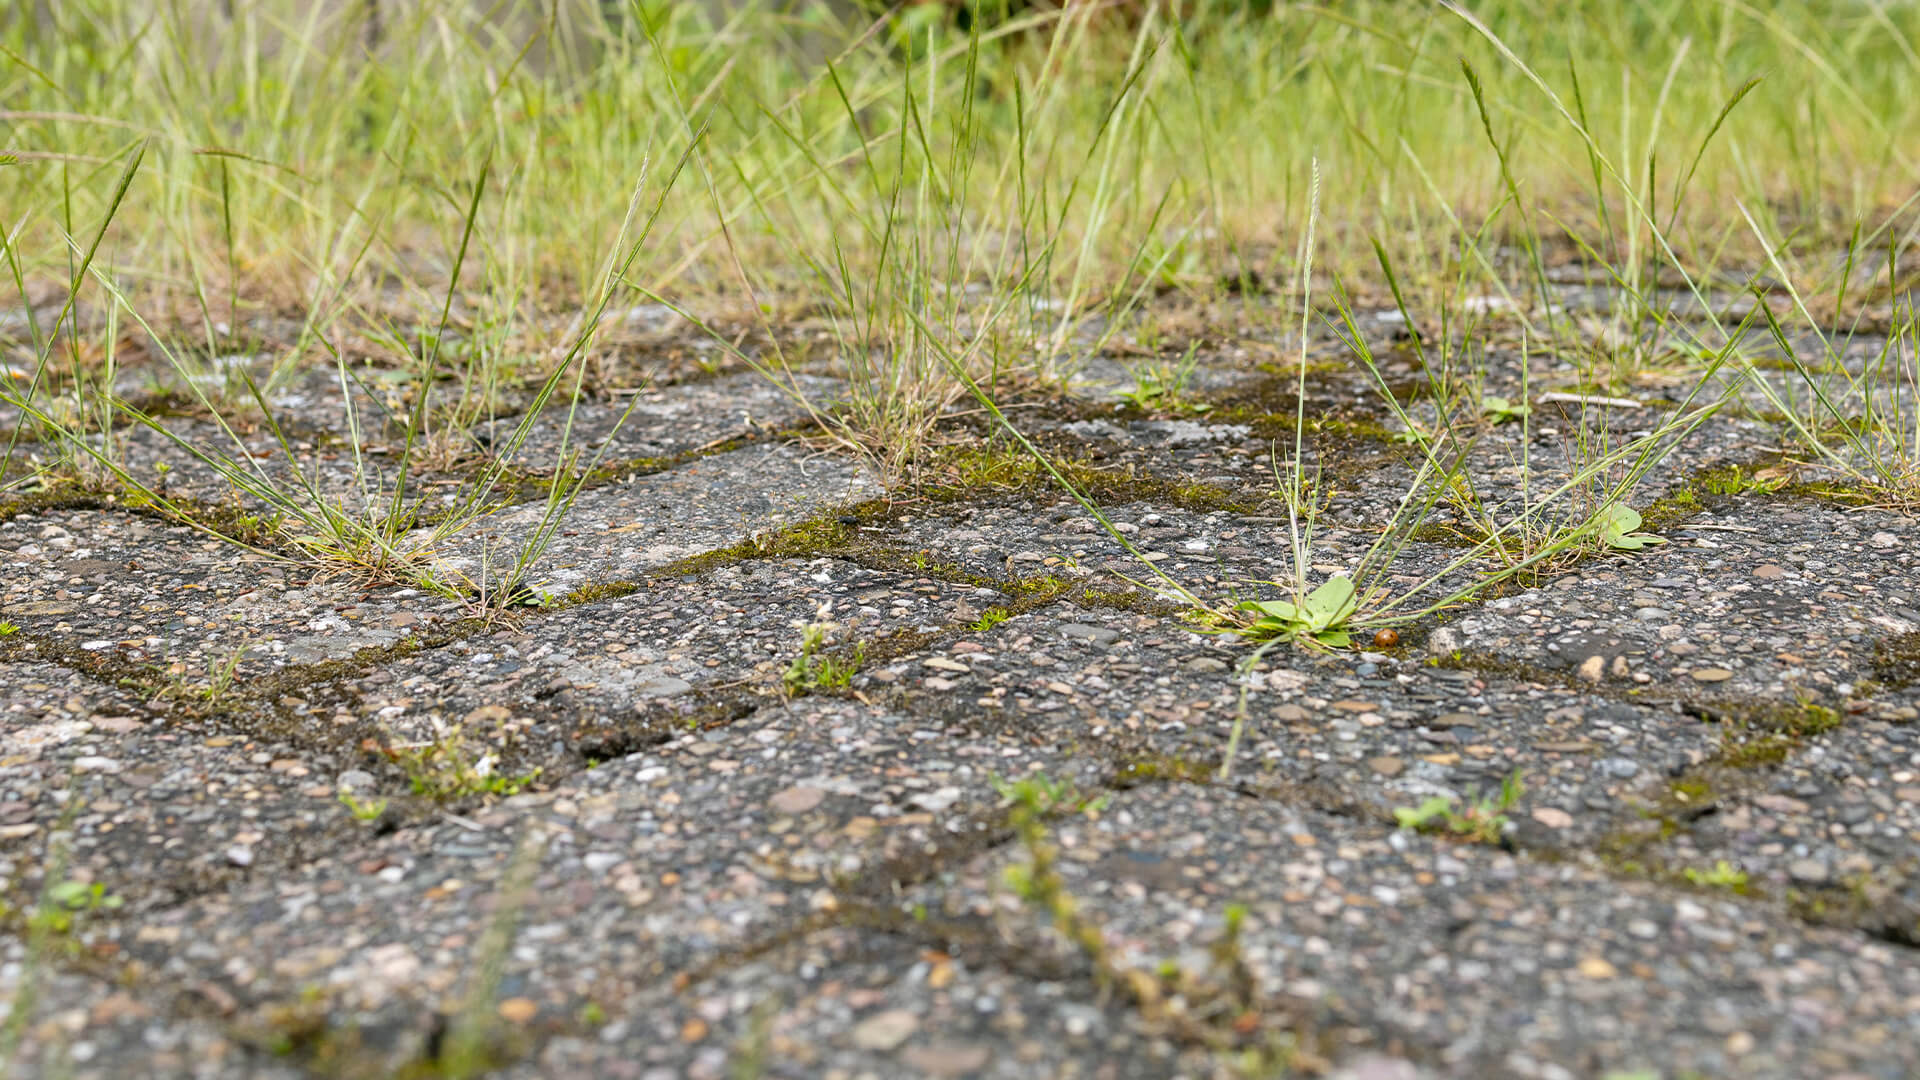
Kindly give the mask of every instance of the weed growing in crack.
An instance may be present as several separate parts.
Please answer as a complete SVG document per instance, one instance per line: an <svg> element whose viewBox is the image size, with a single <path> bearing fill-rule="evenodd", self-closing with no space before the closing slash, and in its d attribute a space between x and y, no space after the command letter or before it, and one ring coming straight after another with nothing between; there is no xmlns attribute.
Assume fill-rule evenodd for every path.
<svg viewBox="0 0 1920 1080"><path fill-rule="evenodd" d="M1614 503L1596 516L1599 523L1598 540L1609 548L1622 551L1638 551L1647 547L1666 543L1665 539L1656 535L1639 531L1643 524L1642 514L1623 503Z"/></svg>
<svg viewBox="0 0 1920 1080"><path fill-rule="evenodd" d="M539 777L540 769L520 776L497 773L497 756L494 751L475 744L462 724L455 724L434 739L419 743L399 743L369 739L363 746L368 750L379 754L401 769L415 795L437 801L447 801L475 796L510 796L518 793Z"/></svg>
<svg viewBox="0 0 1920 1080"><path fill-rule="evenodd" d="M118 909L124 902L122 898L108 892L104 883L67 879L55 883L46 890L43 902L29 919L30 930L39 929L51 934L64 936L73 932L94 914Z"/></svg>
<svg viewBox="0 0 1920 1080"><path fill-rule="evenodd" d="M489 1072L520 1055L517 1035L502 1028L496 1000L522 912L532 898L531 885L547 840L537 830L524 836L512 855L496 896L494 915L474 950L474 965L468 976L463 1001L450 1019L436 1052L411 1074L423 1080L469 1080Z"/></svg>
<svg viewBox="0 0 1920 1080"><path fill-rule="evenodd" d="M1351 643L1351 634L1347 624L1355 612L1355 588L1350 578L1343 576L1334 576L1297 601L1244 601L1234 606L1235 613L1248 613L1253 621L1233 623L1232 631L1247 639L1258 642L1305 639L1319 645L1342 649Z"/></svg>
<svg viewBox="0 0 1920 1080"><path fill-rule="evenodd" d="M366 823L375 822L384 814L389 804L388 799L375 797L363 800L350 791L342 790L338 795L338 800L356 820Z"/></svg>
<svg viewBox="0 0 1920 1080"><path fill-rule="evenodd" d="M1078 794L1069 783L1036 773L999 785L1000 794L1011 804L1010 822L1027 857L1027 864L1010 866L1006 872L1006 883L1020 899L1048 919L1051 926L1090 960L1102 982L1124 982L1126 975L1115 967L1100 928L1082 915L1057 868L1059 853L1048 834L1047 821L1052 815L1093 809L1094 802Z"/></svg>
<svg viewBox="0 0 1920 1080"><path fill-rule="evenodd" d="M1481 412L1489 422L1496 425L1523 420L1531 415L1533 409L1526 404L1524 398L1517 402L1495 395L1486 395L1481 398Z"/></svg>
<svg viewBox="0 0 1920 1080"><path fill-rule="evenodd" d="M1395 807L1394 816L1400 828L1423 832L1441 832L1469 842L1494 845L1499 844L1510 824L1505 812L1516 804L1524 792L1520 774L1518 769L1503 781L1497 793L1479 797L1463 809L1456 810L1455 800L1445 795L1432 796L1416 807Z"/></svg>
<svg viewBox="0 0 1920 1080"><path fill-rule="evenodd" d="M1723 858L1705 870L1687 866L1682 872L1687 881L1699 887L1724 890L1745 896L1749 887L1748 875Z"/></svg>
<svg viewBox="0 0 1920 1080"><path fill-rule="evenodd" d="M10 909L0 889L0 924L16 924L25 915L21 938L25 947L14 982L13 994L4 1019L0 1019L0 1068L10 1067L15 1060L39 999L39 985L43 972L76 944L71 936L93 912L120 907L121 901L95 882L83 882L67 878L69 852L64 842L50 838L40 868L42 878L40 892L24 913ZM67 837L83 806L84 799L70 796L51 837Z"/></svg>
<svg viewBox="0 0 1920 1080"><path fill-rule="evenodd" d="M468 252L475 242L492 162L483 163L465 190L464 212L435 329L410 336L386 326L387 344L407 358L412 399L397 413L367 388L334 339L321 327L301 342L332 357L352 464L344 484L310 459L314 448L291 435L269 398L278 369L261 385L243 364L232 370L252 417L210 394L190 352L177 346L138 309L122 283L93 260L148 153L144 141L127 154L118 184L90 245L69 279L66 305L55 328L67 322L85 284L95 283L104 296L109 341L118 339L114 320L128 316L217 431L211 439L176 430L106 387L76 390L102 414L91 424L68 418L39 388L56 346L52 335L38 342L35 375L24 388L0 383L0 402L37 427L49 445L61 447L72 467L145 507L213 536L282 557L290 552L321 565L348 569L375 583L406 583L489 609L526 602L529 576L613 441L607 437L591 455L575 446L572 423L582 397L585 357L613 297L624 288L687 158L684 153L647 214L641 214L647 174L643 172L571 344L536 388L509 434L493 441L481 466L452 485L430 492L419 475L431 463L441 425L460 427L460 417L444 417L431 407L435 385L456 376L468 393L479 378L472 369L459 376L452 326ZM441 559L440 552L455 536L499 508L512 462L556 397L568 402L551 482L529 528L500 566L485 557L479 581ZM150 482L137 477L112 437L116 420L146 429L203 468L253 506L262 527L237 534L203 521L191 506L168 496L169 469ZM370 408L401 428L396 444L376 453L365 413ZM258 427L271 449L249 446L242 427ZM23 424L15 427L0 472L6 475ZM73 325L63 339L77 342L80 327ZM634 406L613 425L617 432Z"/></svg>
<svg viewBox="0 0 1920 1080"><path fill-rule="evenodd" d="M865 659L865 643L857 644L849 656L837 657L824 651L831 625L816 623L803 627L801 649L783 673L782 684L789 697L821 690L845 689L860 669Z"/></svg>
<svg viewBox="0 0 1920 1080"><path fill-rule="evenodd" d="M333 989L309 985L293 1001L268 1004L234 1029L241 1040L275 1056L293 1059L314 1074L351 1080L478 1080L524 1057L529 1045L524 1033L509 1026L498 997L516 935L517 924L531 899L530 885L546 840L536 830L519 840L493 897L492 915L474 946L461 993L445 1011L432 1014L418 1041L395 1047L389 1037L376 1041L365 1038L360 1028L335 1018Z"/></svg>
<svg viewBox="0 0 1920 1080"><path fill-rule="evenodd" d="M216 707L225 702L234 686L239 667L251 645L244 641L222 656L209 658L205 679L197 683L187 681L184 665L175 664L168 690L169 696L181 701L195 703L211 708Z"/></svg>
<svg viewBox="0 0 1920 1080"><path fill-rule="evenodd" d="M1226 905L1221 933L1209 948L1209 971L1192 971L1171 960L1151 970L1123 965L1108 944L1100 923L1084 912L1060 873L1060 852L1049 835L1048 822L1064 815L1098 815L1106 806L1106 796L1092 798L1078 793L1071 784L1036 773L996 786L1011 807L1009 821L1028 861L1008 867L1004 878L1010 890L1088 961L1100 986L1123 994L1138 1010L1147 1025L1182 1043L1211 1051L1242 1076L1286 1076L1291 1068L1313 1068L1323 1063L1301 1045L1291 1019L1264 996L1240 948L1247 911L1238 904Z"/></svg>
<svg viewBox="0 0 1920 1080"><path fill-rule="evenodd" d="M1134 386L1116 392L1119 398L1136 409L1144 411L1163 411L1178 414L1201 414L1211 410L1211 405L1189 397L1190 384L1197 367L1198 342L1194 342L1177 362L1159 360L1132 366L1128 370Z"/></svg>
<svg viewBox="0 0 1920 1080"><path fill-rule="evenodd" d="M985 609L978 618L968 626L971 631L982 633L989 632L994 628L1012 617L1012 613L1005 607L996 606Z"/></svg>

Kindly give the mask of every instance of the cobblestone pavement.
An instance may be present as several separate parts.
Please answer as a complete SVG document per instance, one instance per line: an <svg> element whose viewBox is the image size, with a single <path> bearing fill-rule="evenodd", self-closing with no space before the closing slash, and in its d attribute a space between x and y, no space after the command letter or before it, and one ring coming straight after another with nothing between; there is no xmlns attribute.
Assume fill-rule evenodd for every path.
<svg viewBox="0 0 1920 1080"><path fill-rule="evenodd" d="M1292 529L1270 455L1295 418L1292 382L1229 350L1208 358L1195 384L1212 409L1152 414L1111 404L1125 367L1103 360L1067 395L1014 415L1085 486L1123 538L963 417L927 474L893 485L797 432L807 413L753 374L702 369L581 406L573 427L503 415L473 427L474 453L501 452L507 505L433 547L434 568L480 583L547 520L537 472L569 438L608 450L536 566L527 602L506 610L242 546L98 494L56 492L0 504L0 1010L7 1077L1099 1077L1335 1075L1351 1080L1616 1077L1907 1078L1920 1073L1920 535L1912 518L1769 482L1776 434L1755 420L1715 417L1666 456L1636 497L1664 544L1556 564L1344 651L1255 647L1188 617L1155 570L1207 600L1266 594L1294 575ZM1364 378L1314 369L1306 446L1328 502L1306 573L1314 579L1358 565L1419 470ZM1578 404L1486 431L1461 477L1491 500L1566 476L1565 441L1594 420ZM1383 572L1389 587L1470 579L1470 517L1441 506ZM322 491L355 491L352 461L315 436L298 448ZM340 413L319 381L279 399L310 433ZM175 473L183 505L210 506L219 480L185 457ZM1651 399L1604 422L1649 428L1670 403ZM796 387L829 400L833 379L807 374ZM151 461L179 451L146 434Z"/></svg>

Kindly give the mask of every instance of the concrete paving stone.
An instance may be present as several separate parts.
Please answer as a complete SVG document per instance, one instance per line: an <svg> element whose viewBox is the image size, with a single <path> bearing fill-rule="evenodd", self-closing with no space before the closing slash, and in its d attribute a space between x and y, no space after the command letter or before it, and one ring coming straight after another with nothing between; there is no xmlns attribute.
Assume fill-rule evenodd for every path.
<svg viewBox="0 0 1920 1080"><path fill-rule="evenodd" d="M35 903L50 867L59 867L64 880L100 884L127 915L154 910L253 876L305 862L356 832L356 825L337 800L339 778L357 765L359 754L350 741L331 746L287 728L245 735L217 720L169 718L165 710L48 663L0 663L0 869L1 901L16 909Z"/></svg>
<svg viewBox="0 0 1920 1080"><path fill-rule="evenodd" d="M1079 607L1069 602L1010 619L985 634L964 634L855 676L854 687L903 708L941 710L969 701L1109 760L1125 780L1211 777L1225 758L1238 720L1242 732L1231 770L1238 783L1393 820L1391 811L1443 795L1461 808L1497 794L1503 780L1518 772L1524 795L1506 814L1532 843L1559 849L1593 841L1634 823L1667 799L1676 779L1722 752L1724 730L1674 706L1600 697L1568 687L1430 665L1418 657L1371 652L1318 655L1286 648L1273 651L1247 672L1255 647L1169 617ZM966 665L965 674L933 666L942 659Z"/></svg>
<svg viewBox="0 0 1920 1080"><path fill-rule="evenodd" d="M768 1078L869 1075L936 1080L958 1077L1165 1077L1187 1067L1186 1075L1207 1075L1215 1064L1203 1054L1189 1054L1144 1030L1068 964L1063 971L1010 970L994 949L943 940L936 931L895 933L836 926L781 943L680 993L657 995L646 1007L588 1033L551 1040L534 1059L503 1072L514 1079L561 1075L720 1078L754 1060Z"/></svg>
<svg viewBox="0 0 1920 1080"><path fill-rule="evenodd" d="M1715 888L1785 899L1814 921L1851 926L1909 948L1920 942L1920 741L1920 729L1857 714L1837 728L1797 743L1763 734L1734 742L1716 765L1689 772L1643 820L1622 822L1606 843L1609 858Z"/></svg>
<svg viewBox="0 0 1920 1080"><path fill-rule="evenodd" d="M698 459L673 469L586 491L577 499L545 553L535 586L559 596L583 584L634 580L649 571L878 494L880 489L860 466L841 457L819 455L793 444L762 444ZM439 565L479 583L499 574L488 568L509 561L546 515L543 502L507 511L480 523L444 548Z"/></svg>
<svg viewBox="0 0 1920 1080"><path fill-rule="evenodd" d="M777 385L758 372L749 371L692 383L642 387L611 402L585 401L570 408L566 401L555 401L534 420L512 462L526 466L551 468L560 455L563 439L569 452L604 453L606 463L640 459L668 459L724 444L730 440L762 437L811 423L803 399L822 412L830 409L845 390L842 382L818 376L797 375L791 386ZM476 425L473 432L482 443L502 452L522 421L511 416Z"/></svg>
<svg viewBox="0 0 1920 1080"><path fill-rule="evenodd" d="M21 1037L4 1062L9 1080L115 1080L132 1074L162 1080L222 1080L253 1076L263 1080L296 1080L306 1074L289 1064L249 1052L229 1035L217 1014L222 999L194 995L194 1006L202 1015L178 1015L104 975L69 973L28 952L20 940L0 937L0 1015L12 1016L17 1005L27 1010L19 1020ZM23 990L31 995L31 1004L22 1003Z"/></svg>
<svg viewBox="0 0 1920 1080"><path fill-rule="evenodd" d="M1434 839L1218 789L1171 783L1118 793L1096 813L1062 819L1052 832L1066 889L1099 925L1118 965L1155 970L1166 960L1204 973L1230 903L1246 908L1238 953L1262 986L1277 998L1323 1003L1332 1014L1449 1077L1555 1077L1650 1069L1659 1074L1781 1078L1814 1075L1906 1076L1920 1063L1920 973L1903 949L1845 931L1813 929L1772 907L1619 879L1560 860L1517 857L1492 847ZM982 854L961 874L910 892L903 900L945 915L1020 925L1021 900L999 884L1006 867L1026 858L1013 846ZM1029 930L1019 940L1027 950L1065 947Z"/></svg>
<svg viewBox="0 0 1920 1080"><path fill-rule="evenodd" d="M532 999L544 1016L573 1017L591 1000L609 1018L650 1025L656 996L676 973L726 967L733 956L794 922L840 905L835 886L875 897L938 869L937 851L996 842L1000 799L994 780L1040 768L1093 783L1091 771L1016 729L958 729L849 702L808 699L761 710L722 729L688 732L646 751L575 773L546 790L381 836L376 829L312 862L152 913L115 931L158 995L211 981L238 1003L234 1015L258 1019L316 986L334 1027L424 1034L423 1017L458 1000L480 963L479 945L494 917L509 909L518 925L493 997ZM420 1044L394 1035L395 1053ZM509 883L530 882L524 896Z"/></svg>
<svg viewBox="0 0 1920 1080"><path fill-rule="evenodd" d="M1335 652L1255 647L1195 620L1086 510L1038 480L1017 491L887 493L852 460L782 439L805 416L780 391L732 369L667 312L636 308L612 327L568 437L632 467L582 492L532 577L550 602L469 620L474 606L259 555L113 509L40 509L1 523L0 719L0 900L28 911L51 870L114 897L39 956L16 918L0 919L0 1012L31 976L42 990L7 1075L384 1075L422 1061L468 1002L501 1044L498 1075L723 1076L758 1061L766 1076L1218 1076L1232 1063L1137 1007L1018 898L1005 872L1022 861L1003 781L1043 773L1081 796L1048 821L1065 887L1125 968L1205 974L1231 903L1247 905L1239 949L1256 993L1236 983L1223 1043L1297 1034L1341 1080L1596 1076L1905 1077L1920 1071L1920 816L1920 602L1910 518L1759 491L1721 492L1702 469L1768 466L1780 433L1731 408L1676 448L1629 501L1666 497L1662 547L1585 558ZM1013 410L1044 447L1104 471L1103 512L1154 565L1210 603L1283 595L1296 567L1271 459L1293 405L1289 344L1236 301L1219 340L1202 343L1193 386L1211 410L1113 408L1151 336L1116 337L1067 395ZM1307 393L1310 459L1320 494L1307 585L1357 566L1413 475L1406 448L1380 437L1386 402L1333 336L1315 331ZM1538 402L1532 423L1481 430L1465 476L1496 499L1563 474L1582 432L1649 430L1688 387L1641 377L1619 391L1650 407ZM338 384L320 370L273 388L300 458L332 497L355 497ZM524 401L517 385L428 448L417 492L444 506ZM436 549L442 571L482 583L542 528L537 498L483 518ZM1483 840L1395 827L1395 813L1443 796L1459 811L1517 774L1521 793ZM1390 592L1442 575L1441 593L1486 573L1445 530L1429 530L1384 570ZM435 802L385 752L428 748L458 730L472 789ZM1387 311L1362 313L1396 398L1427 417L1433 392ZM848 684L786 697L781 679L813 624L840 661L868 649ZM128 459L197 499L224 498L212 476L147 431L127 438ZM1516 394L1522 380L1517 324L1482 300L1484 392ZM1592 357L1532 355L1533 393L1592 384ZM560 410L541 417L514 465L536 479L558 450ZM355 398L405 403L405 380L373 376ZM262 469L283 470L267 432L242 432ZM362 451L390 466L391 428L367 429ZM772 532L821 519L819 550ZM223 437L206 419L167 419L202 442ZM201 693L239 655L226 695ZM824 400L841 385L809 374L804 389Z"/></svg>
<svg viewBox="0 0 1920 1080"><path fill-rule="evenodd" d="M1791 709L1800 698L1832 708L1873 676L1874 643L1920 629L1919 533L1911 520L1893 514L1849 511L1810 503L1743 505L1704 513L1675 530L1667 545L1587 564L1539 589L1494 600L1454 621L1445 640L1464 652L1531 665L1584 681L1639 685L1700 702L1760 696Z"/></svg>
<svg viewBox="0 0 1920 1080"><path fill-rule="evenodd" d="M272 558L190 529L111 511L49 511L0 521L0 585L8 619L20 628L20 638L0 644L16 657L80 654L97 667L147 683L179 682L187 691L209 687L241 649L233 677L244 681L294 665L350 657L361 649L389 647L452 622L464 613L461 603L417 589L368 586L347 568L333 569Z"/></svg>
<svg viewBox="0 0 1920 1080"><path fill-rule="evenodd" d="M524 619L488 634L455 642L314 689L294 711L321 725L348 717L369 719L401 740L426 740L459 725L512 732L507 764L516 769L575 767L583 754L605 756L630 739L649 740L662 725L678 726L681 714L692 721L703 702L765 699L785 692L788 673L802 656L808 627L822 633L812 661L798 673L803 691L817 684L825 663L848 667L865 664L866 647L898 649L971 622L1009 598L993 589L865 568L845 561L822 559L749 560L687 579L671 578L626 595Z"/></svg>

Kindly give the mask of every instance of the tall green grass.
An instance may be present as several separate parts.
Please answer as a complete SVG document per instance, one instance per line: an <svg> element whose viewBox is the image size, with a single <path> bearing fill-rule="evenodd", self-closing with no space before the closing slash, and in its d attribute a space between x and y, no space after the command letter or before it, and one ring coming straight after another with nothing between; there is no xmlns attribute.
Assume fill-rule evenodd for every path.
<svg viewBox="0 0 1920 1080"><path fill-rule="evenodd" d="M273 389L319 365L350 381L380 369L418 371L397 482L371 485L398 523L414 457L489 410L498 387L542 388L604 346L578 312L663 299L804 401L824 429L892 475L904 474L966 390L1055 385L1148 312L1193 306L1225 333L1277 339L1322 331L1319 317L1296 322L1305 293L1399 307L1431 336L1432 359L1465 365L1489 324L1518 329L1533 348L1578 359L1580 385L1615 392L1644 377L1721 376L1713 388L1781 420L1809 457L1862 484L1911 486L1909 395L1875 395L1873 376L1835 364L1850 329L1907 327L1920 147L1920 10L1869 0L1768 7L1742 1L1404 3L1029 6L960 30L944 5L902 6L874 20L828 3L699 5L382 0L376 25L363 4L74 1L0 17L0 238L17 308L1 326L27 424L67 431L64 462L125 481L116 372L156 361L200 388L223 354L265 355L267 373L198 402L216 416L265 411ZM642 162L688 166L660 195L645 243L609 278L604 253L627 217ZM1763 370L1742 357L1809 332L1825 343L1798 370ZM1592 315L1562 309L1562 286L1581 277L1609 302ZM837 401L808 400L800 371L841 375ZM1301 241L1316 167L1321 178L1311 278ZM251 474L227 448L199 448L240 487ZM462 387L455 403L427 408L433 376ZM1896 332L1879 368L1911 356L1911 337ZM1858 272L1867 252L1887 252L1885 275ZM1596 434L1595 461L1620 448Z"/></svg>
<svg viewBox="0 0 1920 1080"><path fill-rule="evenodd" d="M1365 233L1385 236L1414 281L1440 280L1461 255L1446 222L1477 219L1518 190L1540 209L1593 232L1601 255L1627 272L1659 256L1635 202L1702 266L1759 250L1736 205L1752 207L1768 248L1838 239L1911 194L1919 152L1920 68L1912 52L1920 17L1907 4L1815 3L1771 9L1739 3L1478 3L1473 16L1541 74L1579 117L1592 146L1471 26L1437 3L1278 4L1265 16L1199 4L1182 20L1153 5L1031 12L969 36L928 8L907 8L875 27L823 5L744 6L724 18L695 4L610 8L594 0L478 5L450 0L386 1L378 48L368 50L365 5L236 0L229 20L219 4L69 0L39 20L17 9L0 29L0 137L20 161L0 175L8 232L28 280L59 282L67 257L60 229L99 216L125 150L146 138L151 157L116 222L114 265L131 283L186 304L180 319L239 334L232 317L271 302L324 311L388 273L401 301L436 295L451 275L438 228L459 184L493 161L498 195L476 233L490 269L528 304L570 305L588 288L639 159L672 160L702 132L710 182L678 192L661 219L670 238L636 272L655 289L733 289L735 254L768 300L806 305L823 289L817 268L795 252L840 249L854 275L881 262L900 233L863 227L889 213L927 231L1063 222L1038 286L1070 306L1122 284L1144 249L1174 283L1203 292L1247 273L1287 281L1312 159L1329 179L1323 209L1331 271L1365 266ZM1507 175L1486 169L1485 134L1528 146ZM1592 199L1593 150L1637 192ZM950 274L993 265L977 253L936 264ZM923 184L940 202L894 201L899 184ZM1757 76L1742 107L1721 119L1728 96ZM1481 79L1480 107L1459 68L1465 57ZM1697 161L1693 153L1717 121L1720 135Z"/></svg>

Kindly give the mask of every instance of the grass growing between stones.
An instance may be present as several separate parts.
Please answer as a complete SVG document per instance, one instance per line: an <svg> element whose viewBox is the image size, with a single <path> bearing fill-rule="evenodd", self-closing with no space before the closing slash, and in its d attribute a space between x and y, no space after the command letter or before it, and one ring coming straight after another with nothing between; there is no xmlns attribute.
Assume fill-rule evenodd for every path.
<svg viewBox="0 0 1920 1080"><path fill-rule="evenodd" d="M1119 963L1098 921L1085 914L1058 870L1059 851L1049 835L1048 820L1062 814L1097 814L1104 800L1078 796L1068 785L1036 773L1004 785L1001 792L1011 805L1010 823L1027 860L1006 870L1007 887L1089 963L1100 986L1129 1000L1148 1025L1180 1043L1214 1052L1240 1076L1285 1076L1297 1069L1317 1070L1325 1065L1294 1029L1293 1019L1274 1002L1266 1000L1239 947L1240 931L1247 912L1235 904L1224 909L1222 934L1208 947L1209 970L1193 971L1172 960L1152 971Z"/></svg>
<svg viewBox="0 0 1920 1080"><path fill-rule="evenodd" d="M756 370L786 394L804 435L867 464L886 496L737 536L659 570L683 576L750 558L823 556L1001 590L1005 602L938 628L854 643L805 625L777 689L851 697L855 672L1064 599L1166 615L1245 643L1247 670L1277 649L1392 648L1450 610L1658 544L1676 523L1742 495L1809 495L1910 512L1920 504L1920 332L1914 293L1920 14L1910 5L1421 3L1004 6L997 18L931 3L857 14L821 3L727 7L506 0L483 12L455 0L181 3L75 0L0 14L0 439L0 521L72 501L131 510L374 586L407 585L466 600L476 617L430 639L240 684L238 651L201 672L126 669L0 621L5 647L139 687L181 714L244 715L306 685L486 629L649 587L648 574L552 598L533 592L533 570L590 495L742 445L738 435L634 457L614 445L650 382ZM1168 575L1108 523L1142 568L1134 592L1100 591L1072 576L992 579L877 536L918 508L1034 502L1052 485L1092 513L1131 500L1262 520L1267 569L1201 588ZM1008 790L1013 830L1028 858L1015 891L1157 1028L1260 1073L1317 1064L1250 989L1231 908L1210 971L1124 971L1066 885L1046 827L1071 795L1032 777ZM1054 453L1042 426L1062 419L1250 425L1267 446L1272 485L1255 490L1167 454L1178 475ZM500 772L506 739L455 728L370 744L425 802L495 799L536 779ZM1729 714L1714 774L1765 774L1840 720L1817 705ZM471 1075L508 1056L489 1029L499 970L481 965L469 1003L403 1075ZM1765 460L1711 469L1653 499L1674 460L1736 415L1772 424ZM1518 785L1498 797L1403 807L1407 826L1498 844ZM1222 754L1133 761L1122 780L1204 781L1232 770L1246 714ZM515 504L539 511L464 574L441 557ZM1399 486L1356 524L1329 491L1378 474ZM1888 687L1915 680L1910 634L1878 643L1875 672ZM761 687L689 710L684 724L719 726L761 701ZM580 748L616 758L666 734L648 725ZM293 1016L290 1040L327 1068L325 1025ZM1660 876L1739 893L1727 863ZM1670 818L1713 799L1707 778L1674 783ZM1268 375L1258 400L1219 388L1256 368ZM372 822L386 806L346 794L345 811ZM1488 676L1502 660L1475 653L1460 664Z"/></svg>
<svg viewBox="0 0 1920 1080"><path fill-rule="evenodd" d="M150 426L127 380L158 379L224 430L180 448L280 517L298 556L435 579L427 542L480 517L500 488L503 454L470 445L465 427L499 413L505 390L575 401L619 334L601 321L613 298L666 301L735 358L776 378L832 437L900 476L966 393L953 363L989 390L1061 384L1106 346L1150 340L1161 301L1232 307L1232 333L1284 343L1314 268L1394 307L1440 396L1440 461L1473 425L1529 416L1528 391L1486 391L1484 346L1520 337L1532 354L1566 359L1558 384L1610 387L1710 373L1709 355L1772 407L1809 461L1902 506L1914 486L1913 309L1906 301L1914 160L1892 133L1911 129L1919 71L1909 10L1872 5L1844 14L1659 3L1624 13L1607 4L1355 5L1017 11L959 29L931 7L866 20L812 5L796 16L751 4L729 12L511 0L483 17L451 3L306 11L272 0L170 10L151 21L126 0L87 0L0 23L10 55L4 263L21 305L0 324L18 362L11 403L43 435L33 468L86 473L115 487L156 487L126 468L128 426ZM341 502L293 463L304 450L269 402L317 359L344 394L354 496ZM1521 505L1502 515L1443 468L1498 560L1523 561L1562 531ZM1142 410L1187 413L1196 345L1137 364L1131 396ZM633 208L635 164L680 161L690 181L659 185L642 251L596 260ZM454 513L408 504L410 470L479 453ZM437 582L488 603L511 603L545 527L488 582ZM1580 464L1609 457L1618 438L1597 415L1580 420ZM1606 490L1579 495L1589 518L1624 500L1633 465L1615 460ZM263 429L293 472L268 472L238 438L242 419ZM399 422L398 458L360 452L375 439L356 408ZM1589 315L1561 301L1568 270L1610 301ZM843 380L835 402L803 391L798 375L819 370ZM1862 327L1883 332L1865 368L1842 357ZM1324 243L1299 243L1317 191ZM394 387L397 406L354 406L373 387ZM564 519L573 491L555 482L549 521ZM193 518L154 489L155 506Z"/></svg>

